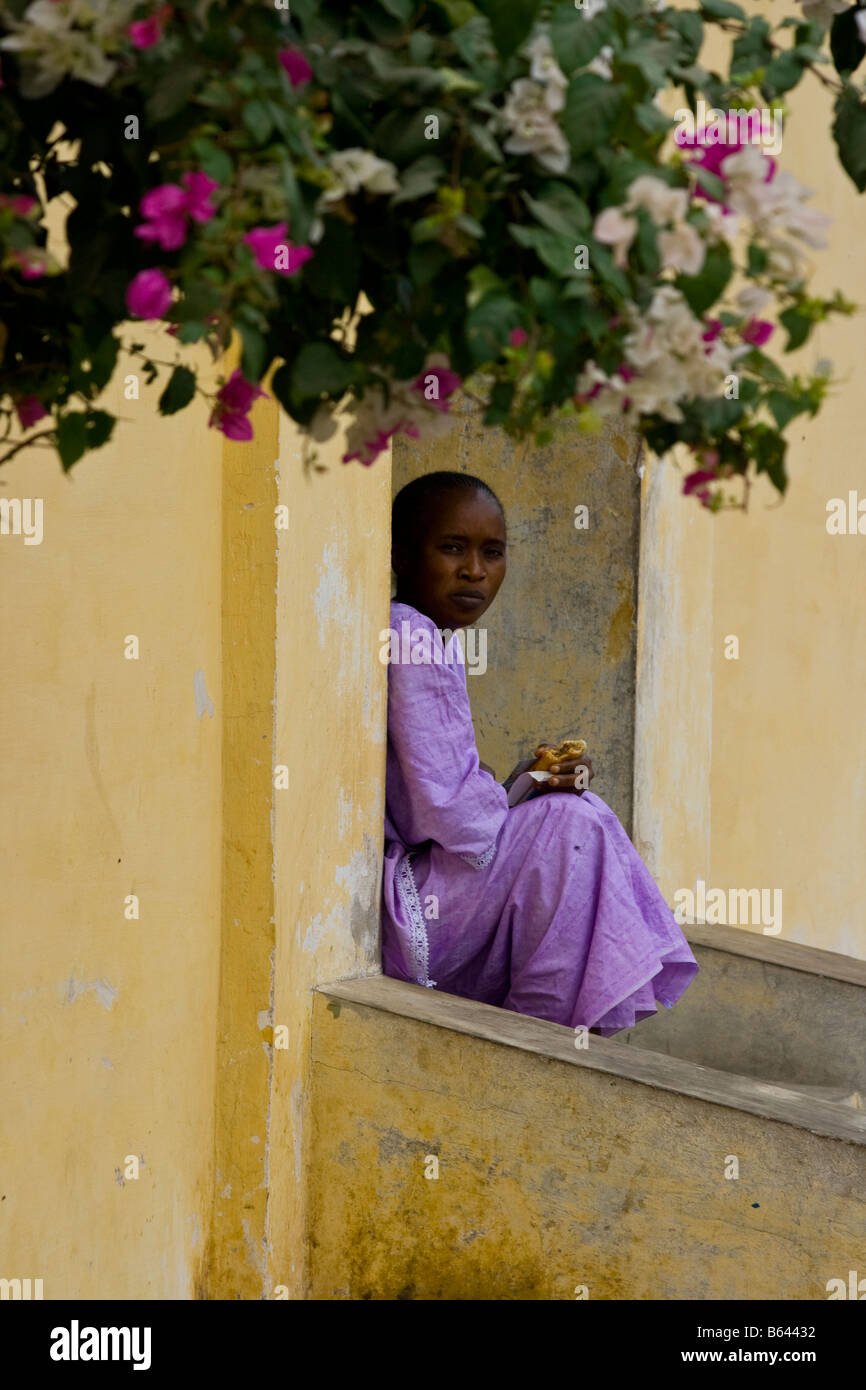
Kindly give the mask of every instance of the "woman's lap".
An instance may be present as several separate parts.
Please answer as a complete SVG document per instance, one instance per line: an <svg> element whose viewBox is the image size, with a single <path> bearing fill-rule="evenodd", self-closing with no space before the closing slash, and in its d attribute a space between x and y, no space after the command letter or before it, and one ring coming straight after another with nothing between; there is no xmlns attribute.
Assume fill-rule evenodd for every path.
<svg viewBox="0 0 866 1390"><path fill-rule="evenodd" d="M682 956L683 966L693 960L669 910L615 814L601 799L588 791L581 796L548 794L511 809L500 834L492 864L480 871L436 846L414 862L419 894L426 903L433 894L438 915L427 921L430 977L440 989L561 1023L595 1022L609 1013L618 1028L629 1024L628 997L636 992L639 1018L654 1010L649 980L660 974L668 993L679 995L682 972L661 967L664 955Z"/></svg>

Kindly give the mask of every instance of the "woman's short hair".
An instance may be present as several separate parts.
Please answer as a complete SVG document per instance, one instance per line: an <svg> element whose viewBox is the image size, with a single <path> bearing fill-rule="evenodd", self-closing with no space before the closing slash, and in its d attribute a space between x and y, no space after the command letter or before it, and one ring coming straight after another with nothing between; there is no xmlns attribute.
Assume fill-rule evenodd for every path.
<svg viewBox="0 0 866 1390"><path fill-rule="evenodd" d="M490 486L481 479L473 475L456 471L443 470L421 475L408 483L396 494L392 506L392 545L410 545L419 535L431 502L456 491L478 491L490 498L499 508L504 517L504 510L499 498Z"/></svg>

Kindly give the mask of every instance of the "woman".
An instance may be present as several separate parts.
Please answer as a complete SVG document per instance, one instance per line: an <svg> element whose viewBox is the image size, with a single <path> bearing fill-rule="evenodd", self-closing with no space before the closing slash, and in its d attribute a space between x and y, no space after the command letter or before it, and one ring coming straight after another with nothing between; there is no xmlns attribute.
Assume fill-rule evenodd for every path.
<svg viewBox="0 0 866 1390"><path fill-rule="evenodd" d="M656 1001L672 1007L699 969L680 928L613 811L584 786L594 772L587 758L560 765L536 797L509 809L506 790L478 759L457 630L477 621L492 603L506 574L506 527L502 506L488 485L468 474L441 472L421 476L402 489L393 503L392 563L397 579L390 638L382 970L390 976L572 1027L583 1025L609 1036L656 1012Z"/></svg>

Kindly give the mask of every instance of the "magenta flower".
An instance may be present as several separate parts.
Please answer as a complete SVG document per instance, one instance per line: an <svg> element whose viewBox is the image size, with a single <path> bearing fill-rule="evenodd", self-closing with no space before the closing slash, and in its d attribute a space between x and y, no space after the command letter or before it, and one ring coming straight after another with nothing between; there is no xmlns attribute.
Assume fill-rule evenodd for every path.
<svg viewBox="0 0 866 1390"><path fill-rule="evenodd" d="M21 274L22 279L29 280L41 278L45 274L46 266L44 252L35 247L24 251L14 251L10 253Z"/></svg>
<svg viewBox="0 0 866 1390"><path fill-rule="evenodd" d="M296 47L289 47L278 51L278 57L279 61L287 75L292 86L297 87L309 81L313 75L311 66L301 50Z"/></svg>
<svg viewBox="0 0 866 1390"><path fill-rule="evenodd" d="M246 233L243 239L252 251L259 266L264 269L290 275L294 274L313 254L312 248L305 245L295 245L287 239L288 225L284 221L272 227L257 227Z"/></svg>
<svg viewBox="0 0 866 1390"><path fill-rule="evenodd" d="M187 172L182 177L182 184L163 184L145 193L140 203L140 212L146 220L135 229L135 235L147 242L158 242L162 249L169 251L178 249L186 241L188 216L200 223L208 221L216 211L210 200L210 194L219 185L202 172Z"/></svg>
<svg viewBox="0 0 866 1390"><path fill-rule="evenodd" d="M701 335L704 342L711 343L717 339L721 332L723 327L722 321L717 318L705 319L706 331Z"/></svg>
<svg viewBox="0 0 866 1390"><path fill-rule="evenodd" d="M685 478L682 491L685 496L694 493L700 498L702 505L706 506L711 494L707 483L717 481L717 473L713 470L696 470Z"/></svg>
<svg viewBox="0 0 866 1390"><path fill-rule="evenodd" d="M166 4L145 20L131 23L126 31L135 48L140 49L150 48L160 40L165 27L173 12L171 5Z"/></svg>
<svg viewBox="0 0 866 1390"><path fill-rule="evenodd" d="M187 212L187 193L177 184L165 184L152 189L140 201L140 212L147 220L135 229L135 235L147 242L158 242L162 249L169 251L178 249L186 240Z"/></svg>
<svg viewBox="0 0 866 1390"><path fill-rule="evenodd" d="M510 346L516 348L521 346L527 342L528 335L525 329L519 327L511 330L508 341Z"/></svg>
<svg viewBox="0 0 866 1390"><path fill-rule="evenodd" d="M426 366L413 383L412 389L421 392L429 404L442 411L449 411L451 402L447 398L461 386L461 378L446 365ZM426 394L430 376L437 378L437 394L431 397Z"/></svg>
<svg viewBox="0 0 866 1390"><path fill-rule="evenodd" d="M38 397L32 394L20 399L16 404L16 410L21 428L26 430L39 420L48 414Z"/></svg>
<svg viewBox="0 0 866 1390"><path fill-rule="evenodd" d="M731 141L720 141L716 143L706 143L706 131L697 132L693 137L680 130L675 137L676 143L681 147L695 148L700 154L699 158L687 161L687 163L700 167L717 176L724 179L723 163L729 156L741 151L745 142L738 137ZM764 182L770 182L775 174L778 163L770 156L765 156L767 163L767 172ZM722 201L705 189L700 188L696 190L697 195L709 201L718 202ZM722 203L723 211L730 211L727 205Z"/></svg>
<svg viewBox="0 0 866 1390"><path fill-rule="evenodd" d="M139 272L130 283L126 292L126 305L132 315L145 319L157 319L162 317L172 300L172 287L161 270L154 268L149 268Z"/></svg>
<svg viewBox="0 0 866 1390"><path fill-rule="evenodd" d="M17 217L27 217L37 205L37 200L28 195L5 195L0 195L0 209L10 209Z"/></svg>
<svg viewBox="0 0 866 1390"><path fill-rule="evenodd" d="M766 343L774 331L774 326L771 322L752 317L740 331L740 335L743 341L760 348Z"/></svg>
<svg viewBox="0 0 866 1390"><path fill-rule="evenodd" d="M241 441L247 441L253 438L253 429L248 414L255 400L267 394L257 384L248 382L243 376L240 370L236 368L229 379L220 389L217 394L217 404L209 419L209 426L215 426L228 438Z"/></svg>
<svg viewBox="0 0 866 1390"><path fill-rule="evenodd" d="M210 200L210 195L219 186L217 181L212 179L202 171L184 173L181 181L187 192L187 210L190 216L198 223L204 223L214 216L216 210Z"/></svg>

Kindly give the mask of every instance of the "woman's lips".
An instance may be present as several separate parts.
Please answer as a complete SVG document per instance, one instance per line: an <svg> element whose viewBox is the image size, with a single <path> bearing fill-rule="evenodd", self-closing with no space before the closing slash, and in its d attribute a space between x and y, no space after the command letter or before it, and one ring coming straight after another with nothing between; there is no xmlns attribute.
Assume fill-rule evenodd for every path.
<svg viewBox="0 0 866 1390"><path fill-rule="evenodd" d="M470 609L475 608L486 602L486 596L478 593L459 593L451 595L452 601L460 607Z"/></svg>

